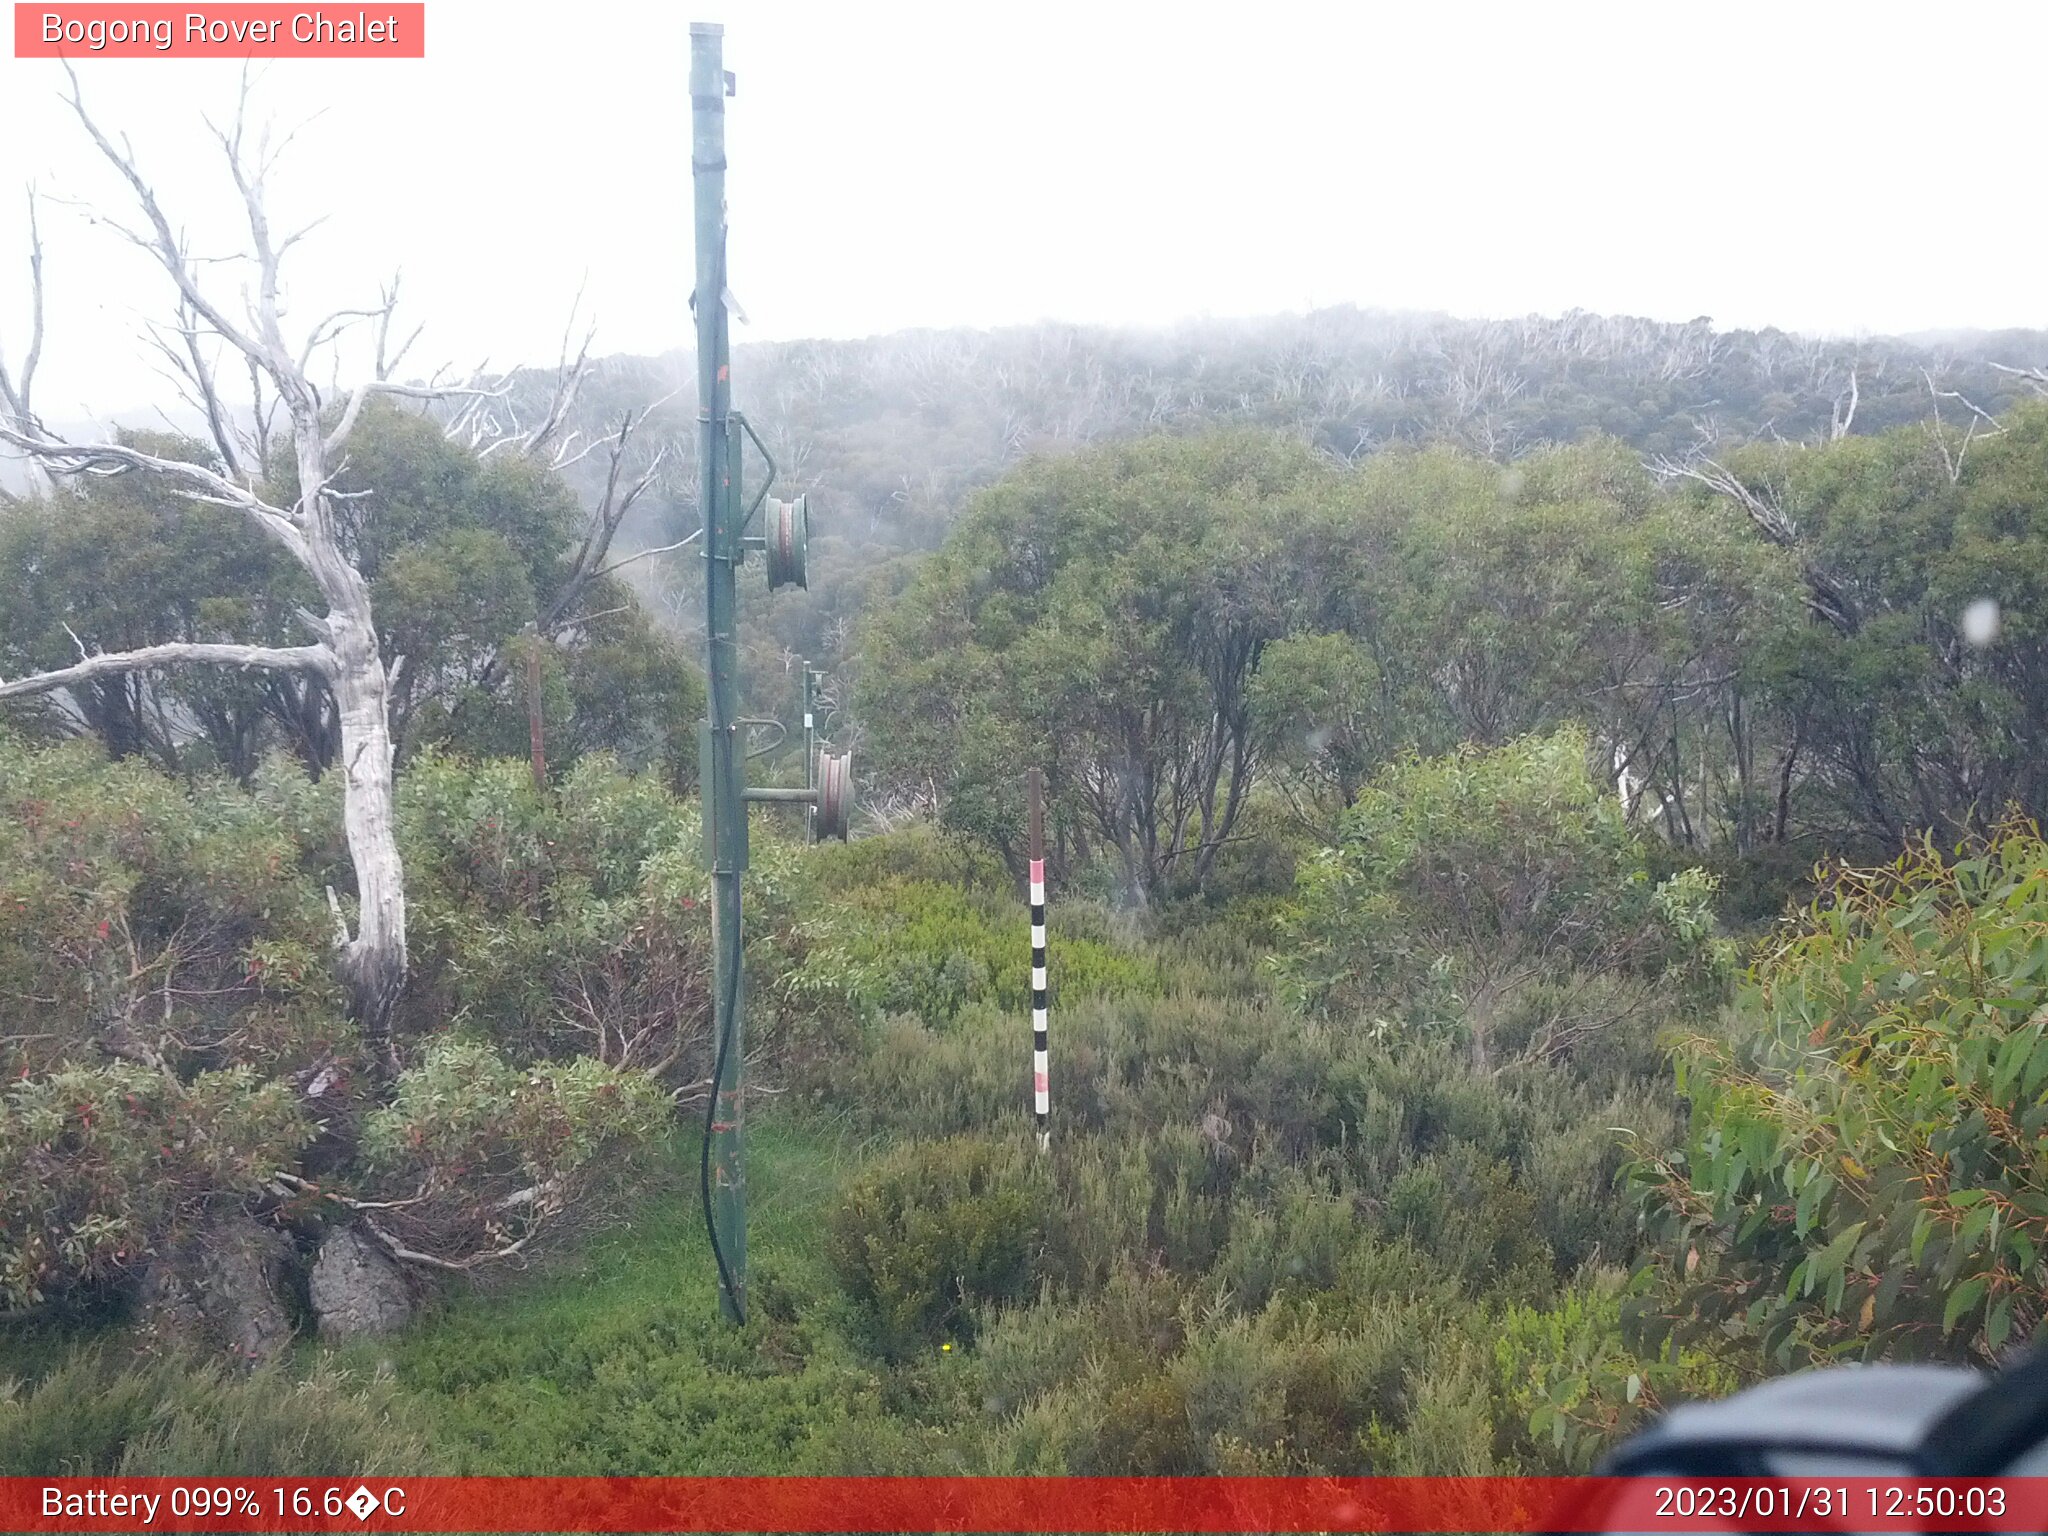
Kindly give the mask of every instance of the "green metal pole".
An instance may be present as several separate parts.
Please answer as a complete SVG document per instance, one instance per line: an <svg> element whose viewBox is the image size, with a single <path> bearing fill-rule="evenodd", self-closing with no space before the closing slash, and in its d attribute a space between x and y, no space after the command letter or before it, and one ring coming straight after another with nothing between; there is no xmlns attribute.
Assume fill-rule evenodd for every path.
<svg viewBox="0 0 2048 1536"><path fill-rule="evenodd" d="M690 28L696 266L695 300L700 438L700 501L703 519L709 688L701 790L712 885L714 1039L716 1055L705 1169L712 1236L719 1273L721 1315L731 1323L745 1321L746 1253L742 996L741 879L747 860L738 719L736 572L742 556L732 440L728 321L726 307L724 101L728 86L722 63L722 26L695 22Z"/></svg>

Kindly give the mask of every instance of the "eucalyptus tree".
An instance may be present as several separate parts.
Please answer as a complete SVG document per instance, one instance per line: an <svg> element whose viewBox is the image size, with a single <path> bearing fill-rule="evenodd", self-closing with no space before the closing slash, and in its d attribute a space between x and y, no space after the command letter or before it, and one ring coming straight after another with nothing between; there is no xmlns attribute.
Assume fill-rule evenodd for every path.
<svg viewBox="0 0 2048 1536"><path fill-rule="evenodd" d="M1287 497L1325 472L1309 449L1289 439L1239 432L1184 439L1163 438L1029 462L975 499L949 543L866 633L858 710L877 752L901 781L926 784L952 821L1005 843L1023 823L1012 789L1020 764L1036 761L1047 770L1055 845L1074 858L1108 855L1134 898L1149 901L1173 883L1199 884L1233 834L1258 776L1261 740L1250 689L1267 646L1292 630L1300 583Z"/></svg>

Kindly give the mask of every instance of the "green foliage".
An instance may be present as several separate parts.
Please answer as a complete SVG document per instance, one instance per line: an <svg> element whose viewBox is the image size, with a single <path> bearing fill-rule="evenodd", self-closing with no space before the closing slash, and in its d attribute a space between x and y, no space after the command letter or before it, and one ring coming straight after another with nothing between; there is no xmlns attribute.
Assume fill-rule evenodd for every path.
<svg viewBox="0 0 2048 1536"><path fill-rule="evenodd" d="M1182 994L1079 1004L1058 1013L1052 1085L1057 1115L1069 1135L1055 1139L1052 1163L1063 1196L1047 1249L1054 1271L1076 1284L1094 1284L1121 1259L1164 1255L1184 1268L1206 1269L1237 1223L1290 1188L1297 1164L1363 1205L1348 1218L1393 1240L1422 1244L1446 1273L1476 1287L1532 1284L1530 1267L1564 1274L1604 1253L1610 1262L1633 1247L1634 1219L1613 1192L1624 1149L1615 1127L1629 1127L1653 1142L1676 1131L1670 1110L1624 1059L1602 1058L1598 1078L1528 1063L1482 1077L1445 1044L1381 1044L1364 1032L1332 1028L1276 1008ZM1014 1013L971 1008L942 1033L898 1020L836 1086L847 1111L876 1133L934 1139L1000 1126L1027 1140L1028 1049ZM1228 1125L1212 1138L1201 1127L1211 1113ZM1311 1202L1299 1208L1303 1221L1327 1209Z"/></svg>
<svg viewBox="0 0 2048 1536"><path fill-rule="evenodd" d="M1195 439L1159 438L1067 457L1031 460L977 498L942 554L920 569L909 590L870 625L857 705L879 752L902 781L938 786L947 822L1015 855L1022 810L1016 767L1033 761L1047 768L1051 836L1063 868L1068 848L1091 843L1113 858L1128 889L1153 898L1170 884L1198 885L1233 828L1250 785L1254 736L1246 693L1264 645L1288 632L1295 595L1285 562L1288 497L1321 473L1300 444L1247 433Z"/></svg>
<svg viewBox="0 0 2048 1536"><path fill-rule="evenodd" d="M2015 407L1963 454L1955 429L1924 422L1875 437L1843 439L1819 454L1757 446L1731 459L1731 468L1771 495L1797 530L1796 554L1834 622L1783 626L1764 637L1753 672L1763 698L1797 725L1805 770L1795 794L1797 810L1839 850L1850 837L1896 848L1915 829L1932 826L1948 837L1997 818L2009 802L2038 817L2048 804L2048 565L2048 526L2038 490L2048 472L2048 407L2034 400ZM1997 604L1997 633L1984 644L1963 635L1963 614L1984 599Z"/></svg>
<svg viewBox="0 0 2048 1536"><path fill-rule="evenodd" d="M410 1249L456 1261L585 1227L610 1216L672 1114L670 1094L708 1073L707 910L693 814L650 777L623 775L603 753L580 760L549 793L536 790L525 765L424 759L400 783L400 838L411 882L415 983L399 1010L407 1065L393 1085L380 1086L342 1020L323 887L343 878L336 778L312 784L294 765L273 759L246 788L211 778L182 785L133 761L113 763L80 744L41 749L0 737L0 1128L0 1295L6 1305L77 1305L122 1293L151 1257L223 1204L247 1204L292 1223L346 1215L349 1198L391 1202L379 1221ZM801 852L765 835L757 839L750 966L758 974L755 1041L788 1062L833 1040L833 1009L783 979L806 971ZM279 1175L301 1191L280 1214Z"/></svg>
<svg viewBox="0 0 2048 1536"><path fill-rule="evenodd" d="M1344 817L1339 844L1308 864L1278 969L1292 997L1315 1012L1363 1014L1401 1031L1463 1032L1477 1064L1487 1066L1502 1044L1535 1056L1554 1055L1636 1016L1675 985L1712 982L1724 957L1713 936L1712 879L1695 870L1651 884L1642 843L1585 773L1586 741L1566 730L1487 752L1469 750L1438 759L1412 759L1377 776Z"/></svg>
<svg viewBox="0 0 2048 1536"><path fill-rule="evenodd" d="M525 764L507 759L479 763L438 756L423 758L400 780L398 813L411 893L410 934L416 975L401 1006L401 1021L423 1038L452 1025L496 1044L514 1061L590 1056L612 1067L648 1071L677 1086L708 1077L710 910L697 813L650 775L627 775L605 754L580 760L550 792L536 789ZM848 981L830 976L830 959L810 960L816 924L803 851L765 819L756 828L748 889L751 1040L785 1057L832 1035Z"/></svg>
<svg viewBox="0 0 2048 1536"><path fill-rule="evenodd" d="M956 1138L906 1147L882 1159L850 1185L834 1221L829 1246L831 1258L851 1296L874 1309L883 1347L899 1351L946 1335L965 1336L978 1303L1021 1300L1029 1294L1054 1195L1047 1166L1019 1142Z"/></svg>
<svg viewBox="0 0 2048 1536"><path fill-rule="evenodd" d="M2038 1257L2048 1241L2048 1198L2035 1185L2048 1099L2048 848L2030 824L2013 822L1948 861L1927 841L1881 869L1842 868L1809 912L1764 948L1742 993L1732 1039L1695 1039L1684 1052L1679 1085L1693 1106L1684 1149L1666 1155L1651 1145L1635 1171L1654 1221L1653 1289L1642 1315L1649 1342L1728 1335L1776 1366L1844 1356L1994 1359L2015 1337L2015 1318L2037 1316L2043 1304Z"/></svg>
<svg viewBox="0 0 2048 1536"><path fill-rule="evenodd" d="M539 642L529 633L509 633L493 646L504 661L503 676L494 682L468 681L451 691L445 704L426 708L411 725L406 742L413 750L451 752L478 758L530 756L532 725L527 668L532 655L539 658L538 699L545 759L552 775L592 753L608 753L629 769L653 771L677 794L691 789L697 776L696 728L705 708L704 676L677 639L657 629L626 590L598 582L584 604L596 611L571 634Z"/></svg>
<svg viewBox="0 0 2048 1536"><path fill-rule="evenodd" d="M549 1068L518 1068L507 1063L487 1046L456 1041L436 1042L423 1062L400 1076L391 1100L364 1119L363 1151L375 1167L400 1168L413 1161L450 1163L458 1176L468 1165L482 1168L505 1162L529 1180L552 1170L569 1173L618 1150L614 1137L651 1136L657 1124L659 1099L645 1079L616 1073L587 1057Z"/></svg>
<svg viewBox="0 0 2048 1536"><path fill-rule="evenodd" d="M142 1259L181 1222L195 1218L210 1201L256 1196L311 1138L312 1130L285 1084L260 1080L248 1066L199 1074L188 1083L140 1066L73 1067L18 1081L0 1091L0 1302L11 1308L33 1306L54 1292L139 1269Z"/></svg>
<svg viewBox="0 0 2048 1536"><path fill-rule="evenodd" d="M828 1132L770 1116L750 1131L752 1269L749 1324L737 1331L719 1322L714 1271L695 1197L696 1148L680 1147L631 1220L535 1272L451 1296L435 1320L375 1348L434 1437L436 1455L453 1471L483 1475L683 1475L956 1471L921 1459L933 1433L883 1404L884 1371L862 1345L867 1319L836 1288L822 1250L840 1185L850 1171L847 1149Z"/></svg>
<svg viewBox="0 0 2048 1536"><path fill-rule="evenodd" d="M138 763L111 764L89 747L34 749L0 735L0 1067L10 1077L108 1053L188 1071L233 1060L296 1069L343 1036L338 990L328 962L328 928L317 890L307 888L293 834L263 802L212 781L185 791Z"/></svg>
<svg viewBox="0 0 2048 1536"><path fill-rule="evenodd" d="M525 753L529 730L524 668L507 666L520 638L547 619L543 721L550 757L560 766L589 751L610 750L635 767L657 767L678 787L694 776L694 725L702 705L702 678L674 638L657 629L630 589L609 576L588 584L571 611L552 612L588 520L560 475L511 453L480 460L428 417L373 398L359 418L334 489L343 548L369 583L384 657L406 659L394 673L390 716L403 756L438 743L480 753ZM155 476L84 477L77 494L26 500L0 517L0 676L71 664L80 646L114 653L169 641L295 644L306 638L295 612L322 607L310 576L238 511L194 504ZM172 772L223 771L246 782L269 750L288 751L316 770L330 766L339 739L330 690L317 676L180 667L101 678L71 691L84 725L114 757L141 756ZM127 441L163 456L213 465L213 451L189 439L132 433ZM297 496L295 460L282 450L269 467L269 493L288 506ZM59 734L65 722L45 701L6 708Z"/></svg>
<svg viewBox="0 0 2048 1536"><path fill-rule="evenodd" d="M1398 1475L1555 1470L1551 1456L1503 1454L1512 1437L1496 1434L1503 1393L1480 1367L1492 1320L1368 1246L1356 1250L1357 1301L1319 1292L1315 1300L1243 1310L1204 1301L1157 1275L1121 1269L1095 1297L1076 1306L1047 1302L991 1319L969 1360L972 1384L999 1416L982 1437L979 1465L996 1472L1063 1472L1078 1475Z"/></svg>
<svg viewBox="0 0 2048 1536"><path fill-rule="evenodd" d="M82 477L71 493L7 504L0 518L0 677L73 665L81 647L112 653L169 641L297 644L305 638L293 616L294 606L319 606L314 585L282 549L238 510L195 504L157 476ZM245 777L261 758L266 720L300 696L297 679L206 669L172 669L159 674L108 675L69 691L86 726L114 756L141 756L169 770L215 768ZM212 451L189 439L154 433L123 433L122 442L169 459L213 465ZM0 715L50 713L46 704L34 701L0 706ZM200 727L197 739L170 724L170 715L187 714Z"/></svg>
<svg viewBox="0 0 2048 1536"><path fill-rule="evenodd" d="M1015 885L999 861L983 845L947 833L928 823L919 822L887 833L842 844L821 843L810 856L815 876L823 890L849 895L891 883L956 886L967 892L997 894L1012 893Z"/></svg>
<svg viewBox="0 0 2048 1536"><path fill-rule="evenodd" d="M319 895L304 882L297 842L278 814L257 798L210 780L185 791L137 762L111 763L83 745L37 750L0 736L0 1068L7 1082L0 1122L0 1298L17 1307L134 1274L157 1244L213 1201L256 1197L274 1168L290 1166L314 1132L288 1080L352 1043L342 1020Z"/></svg>
<svg viewBox="0 0 2048 1536"><path fill-rule="evenodd" d="M1369 647L1345 632L1292 635L1267 646L1251 685L1248 702L1267 751L1306 789L1322 819L1331 819L1354 799L1371 767L1389 755L1394 744L1385 739L1390 722L1380 706L1387 684Z"/></svg>
<svg viewBox="0 0 2048 1536"><path fill-rule="evenodd" d="M1591 1471L1601 1454L1657 1413L1690 1398L1723 1396L1741 1385L1739 1377L1705 1351L1664 1349L1638 1353L1624 1341L1624 1284L1610 1272L1564 1292L1547 1308L1510 1303L1499 1320L1493 1355L1511 1434L1521 1440L1525 1456L1580 1476Z"/></svg>
<svg viewBox="0 0 2048 1536"><path fill-rule="evenodd" d="M34 1385L0 1380L0 1475L54 1477L175 1476L184 1477L298 1476L425 1475L434 1470L433 1458L419 1423L388 1379L365 1383L323 1365L299 1380L275 1370L245 1373L175 1356L126 1360L106 1349L86 1349Z"/></svg>
<svg viewBox="0 0 2048 1536"><path fill-rule="evenodd" d="M817 963L847 966L852 995L862 1007L877 1013L906 1013L937 1025L953 1019L969 1004L988 1003L1013 1013L1030 1005L1029 949L1018 923L1019 904L1011 893L891 878L840 891ZM1087 921L1080 909L1062 906L1048 923L1048 980L1059 999L1158 993L1163 985L1159 960L1132 953L1082 930Z"/></svg>
<svg viewBox="0 0 2048 1536"><path fill-rule="evenodd" d="M390 1099L363 1117L360 1150L367 1172L384 1185L422 1192L387 1218L402 1236L421 1232L421 1241L458 1255L524 1245L545 1226L558 1238L565 1214L586 1227L601 1210L601 1198L629 1184L668 1125L668 1097L645 1072L615 1068L585 1055L560 1064L512 1065L485 1044L443 1039L431 1043L422 1062L399 1075Z"/></svg>

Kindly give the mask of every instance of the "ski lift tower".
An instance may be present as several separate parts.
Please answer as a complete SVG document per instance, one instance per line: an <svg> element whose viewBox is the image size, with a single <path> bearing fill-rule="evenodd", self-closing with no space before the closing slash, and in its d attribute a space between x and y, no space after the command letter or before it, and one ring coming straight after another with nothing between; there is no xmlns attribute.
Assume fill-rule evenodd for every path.
<svg viewBox="0 0 2048 1536"><path fill-rule="evenodd" d="M822 751L806 765L806 788L747 788L745 728L774 722L751 721L739 713L737 574L749 549L762 551L770 589L806 585L807 498L780 501L768 496L777 470L763 443L732 405L726 244L724 103L736 84L722 66L722 26L691 24L692 164L695 212L695 284L692 298L697 342L699 458L708 678L707 718L700 727L699 754L705 852L712 875L714 1063L700 1167L701 1192L719 1280L721 1315L731 1323L746 1321L746 1218L741 877L747 866L747 801L784 802L811 806L816 837L847 837L851 794L850 756ZM761 484L750 503L742 495L745 444L751 442L764 467ZM746 531L765 506L762 533Z"/></svg>

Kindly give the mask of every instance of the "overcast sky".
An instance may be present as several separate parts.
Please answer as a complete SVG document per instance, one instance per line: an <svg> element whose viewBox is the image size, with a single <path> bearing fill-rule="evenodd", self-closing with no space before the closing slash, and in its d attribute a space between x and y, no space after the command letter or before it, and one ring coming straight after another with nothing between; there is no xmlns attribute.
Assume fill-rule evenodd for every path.
<svg viewBox="0 0 2048 1536"><path fill-rule="evenodd" d="M685 340L690 273L686 27L693 14L727 27L733 290L753 320L737 339L855 336L905 327L1063 320L1148 324L1344 303L1484 315L1593 310L1838 332L2048 324L2048 214L2038 193L2038 104L2048 13L2042 5L1710 4L1189 3L796 3L792 0L429 0L425 61L274 61L261 79L258 107L299 131L273 192L280 225L329 218L289 259L293 312L308 322L402 269L423 363L549 361L579 284L606 351L657 351ZM38 404L58 419L158 398L138 332L165 294L133 252L68 206L44 212L51 327ZM121 130L200 250L227 253L238 235L200 115L231 108L237 65L174 58L82 62L88 105ZM0 163L8 178L124 212L118 189L59 99L59 64L0 59ZM18 196L0 202L0 348L18 358L26 336L26 231Z"/></svg>

